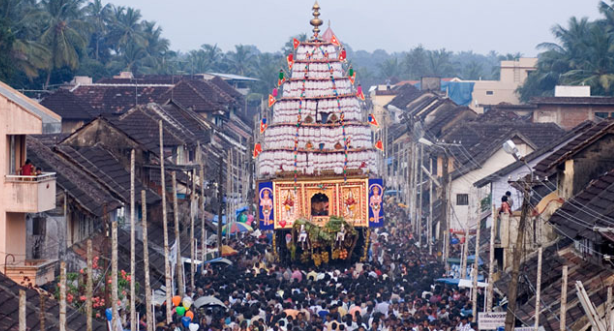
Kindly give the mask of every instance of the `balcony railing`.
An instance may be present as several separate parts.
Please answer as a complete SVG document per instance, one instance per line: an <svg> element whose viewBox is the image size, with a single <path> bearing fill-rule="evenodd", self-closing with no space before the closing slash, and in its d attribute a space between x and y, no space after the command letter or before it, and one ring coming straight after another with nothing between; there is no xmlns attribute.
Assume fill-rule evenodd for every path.
<svg viewBox="0 0 614 331"><path fill-rule="evenodd" d="M4 190L5 194L4 199L7 202L6 207L7 212L35 213L47 211L55 208L56 196L56 173L44 173L37 176L9 175L5 176Z"/></svg>
<svg viewBox="0 0 614 331"><path fill-rule="evenodd" d="M54 259L50 260L28 260L17 263L7 263L4 267L4 274L19 284L26 286L33 285L40 286L48 283L54 280L54 271L58 260Z"/></svg>

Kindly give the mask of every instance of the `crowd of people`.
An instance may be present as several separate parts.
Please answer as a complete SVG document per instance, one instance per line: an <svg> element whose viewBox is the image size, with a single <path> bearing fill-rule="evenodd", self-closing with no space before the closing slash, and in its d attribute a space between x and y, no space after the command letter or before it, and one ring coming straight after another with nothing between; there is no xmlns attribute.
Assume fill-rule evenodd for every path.
<svg viewBox="0 0 614 331"><path fill-rule="evenodd" d="M435 255L428 255L428 249L418 247L414 239L401 211L393 206L388 207L387 227L382 229L372 242L368 261L344 265L323 265L317 269L313 267L281 265L276 263L267 237L249 237L230 242L240 254L230 258L234 264L205 264L196 279L196 288L187 290L186 295L194 299L204 296L213 296L221 300L226 306L206 306L195 310L191 323L198 325L199 330L214 331L444 331L467 331L478 330L472 315L469 291L438 283L434 280L445 274L444 267ZM156 330L189 330L183 324L180 316L175 313L170 323L165 321L164 307L156 311ZM145 322L141 319L140 328L145 330Z"/></svg>

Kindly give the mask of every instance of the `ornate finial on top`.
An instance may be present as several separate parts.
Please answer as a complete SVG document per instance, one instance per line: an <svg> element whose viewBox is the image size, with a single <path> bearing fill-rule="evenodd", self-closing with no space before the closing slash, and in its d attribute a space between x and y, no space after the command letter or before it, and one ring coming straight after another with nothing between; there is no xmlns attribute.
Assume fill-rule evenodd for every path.
<svg viewBox="0 0 614 331"><path fill-rule="evenodd" d="M314 34L314 38L318 36L320 31L319 27L323 24L323 21L319 18L320 12L319 13L320 7L317 1L317 0L316 1L312 8L314 18L310 20L310 24L315 27L314 28L313 30Z"/></svg>

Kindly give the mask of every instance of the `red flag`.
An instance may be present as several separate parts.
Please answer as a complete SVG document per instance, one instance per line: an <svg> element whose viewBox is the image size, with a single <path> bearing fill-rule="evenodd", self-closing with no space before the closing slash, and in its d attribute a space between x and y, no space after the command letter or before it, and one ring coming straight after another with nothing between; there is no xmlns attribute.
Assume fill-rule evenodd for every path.
<svg viewBox="0 0 614 331"><path fill-rule="evenodd" d="M379 127L379 125L374 115L373 114L369 114L368 119L369 119L369 123L374 126Z"/></svg>
<svg viewBox="0 0 614 331"><path fill-rule="evenodd" d="M298 39L294 38L293 41L293 46L295 50L300 44L300 41Z"/></svg>
<svg viewBox="0 0 614 331"><path fill-rule="evenodd" d="M268 106L271 107L273 106L276 101L275 97L273 95L269 95L268 102Z"/></svg>
<svg viewBox="0 0 614 331"><path fill-rule="evenodd" d="M341 46L341 44L337 38L336 35L333 34L332 39L331 37L331 42L332 44L337 46Z"/></svg>
<svg viewBox="0 0 614 331"><path fill-rule="evenodd" d="M376 148L382 151L384 150L383 143L381 140L378 140L375 144L375 148Z"/></svg>
<svg viewBox="0 0 614 331"><path fill-rule="evenodd" d="M362 91L358 91L357 93L357 97L358 97L362 100L364 101L365 99L364 93Z"/></svg>
<svg viewBox="0 0 614 331"><path fill-rule="evenodd" d="M284 83L285 83L286 80L285 77L283 78L278 80L278 86L280 86Z"/></svg>
<svg viewBox="0 0 614 331"><path fill-rule="evenodd" d="M339 56L339 60L344 61L345 61L347 57L347 53L345 49L342 49Z"/></svg>
<svg viewBox="0 0 614 331"><path fill-rule="evenodd" d="M253 153L253 157L256 158L262 151L261 145L262 144L259 143L255 144Z"/></svg>
<svg viewBox="0 0 614 331"><path fill-rule="evenodd" d="M352 85L354 85L356 77L356 72L354 72L352 76L349 76L350 81Z"/></svg>
<svg viewBox="0 0 614 331"><path fill-rule="evenodd" d="M263 133L268 127L268 126L266 118L264 118L261 120L260 127L260 132Z"/></svg>
<svg viewBox="0 0 614 331"><path fill-rule="evenodd" d="M289 69L292 69L294 61L293 54L289 54L287 57L287 61Z"/></svg>

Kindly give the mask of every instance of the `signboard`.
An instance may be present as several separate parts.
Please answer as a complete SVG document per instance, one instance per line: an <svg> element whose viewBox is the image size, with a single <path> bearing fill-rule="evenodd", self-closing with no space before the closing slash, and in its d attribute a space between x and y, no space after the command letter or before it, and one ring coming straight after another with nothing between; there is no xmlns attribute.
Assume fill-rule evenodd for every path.
<svg viewBox="0 0 614 331"><path fill-rule="evenodd" d="M499 327L503 327L505 324L506 312L479 312L478 315L478 330L495 330Z"/></svg>
<svg viewBox="0 0 614 331"><path fill-rule="evenodd" d="M535 331L535 327L517 327L513 329L515 330L513 331ZM543 326L539 326L538 329L538 331L545 331L544 327Z"/></svg>
<svg viewBox="0 0 614 331"><path fill-rule="evenodd" d="M274 205L273 182L261 182L258 186L258 192L259 228L261 230L272 230L274 223Z"/></svg>

